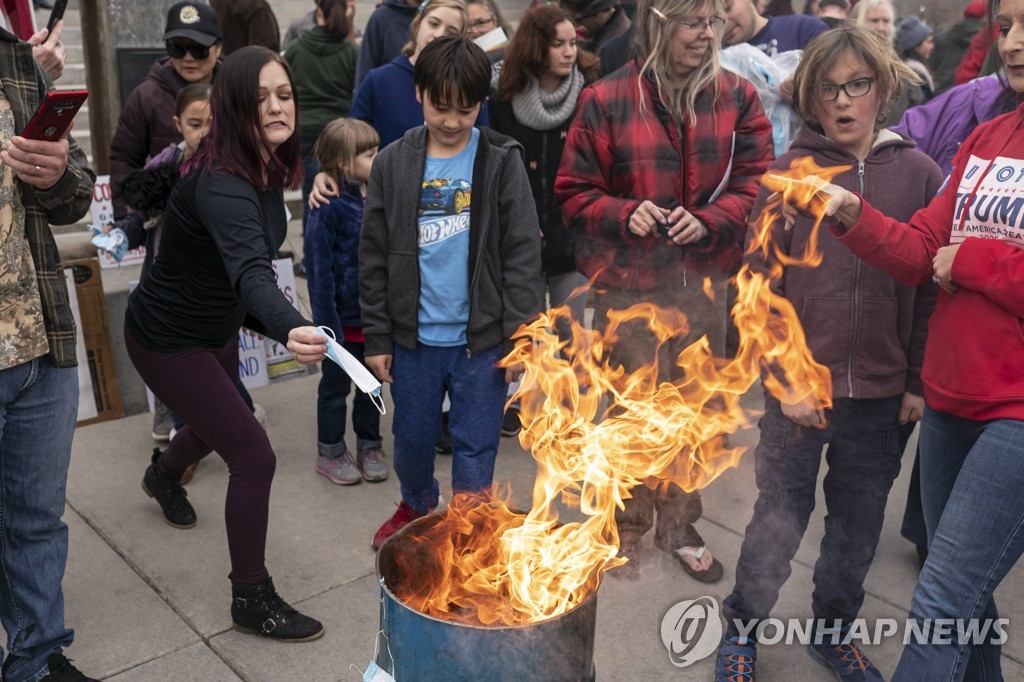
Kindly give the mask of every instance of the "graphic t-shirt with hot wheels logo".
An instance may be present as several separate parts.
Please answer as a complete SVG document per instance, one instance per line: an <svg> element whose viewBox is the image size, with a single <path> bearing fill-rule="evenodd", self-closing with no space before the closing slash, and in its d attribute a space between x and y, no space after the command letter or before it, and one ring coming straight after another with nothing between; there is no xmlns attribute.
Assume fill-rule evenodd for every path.
<svg viewBox="0 0 1024 682"><path fill-rule="evenodd" d="M427 345L448 347L464 345L467 339L466 331L469 315L469 235L473 164L478 147L479 131L474 127L469 143L463 151L451 158L436 158L428 155L420 191L418 227L418 256L420 272L420 292L418 322L418 341Z"/></svg>
<svg viewBox="0 0 1024 682"><path fill-rule="evenodd" d="M971 237L999 240L1024 249L1024 160L996 156L994 163L971 154L957 190L950 243L958 244Z"/></svg>

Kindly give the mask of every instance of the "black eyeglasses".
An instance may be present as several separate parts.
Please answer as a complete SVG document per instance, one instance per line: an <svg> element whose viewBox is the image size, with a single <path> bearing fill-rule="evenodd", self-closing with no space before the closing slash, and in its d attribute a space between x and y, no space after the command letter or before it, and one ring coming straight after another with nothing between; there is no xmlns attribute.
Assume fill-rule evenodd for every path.
<svg viewBox="0 0 1024 682"><path fill-rule="evenodd" d="M818 97L821 101L828 102L833 101L837 99L840 91L845 92L848 97L852 99L858 98L864 96L870 92L874 78L872 77L864 77L840 84L825 84L818 86L817 91Z"/></svg>
<svg viewBox="0 0 1024 682"><path fill-rule="evenodd" d="M483 17L473 21L470 25L471 28L477 28L485 26L495 22L496 18L492 16L490 17Z"/></svg>
<svg viewBox="0 0 1024 682"><path fill-rule="evenodd" d="M166 49L169 56L175 59L181 59L185 57L186 53L190 53L196 60L204 60L209 57L210 50L210 46L205 46L192 42L178 42L166 41Z"/></svg>

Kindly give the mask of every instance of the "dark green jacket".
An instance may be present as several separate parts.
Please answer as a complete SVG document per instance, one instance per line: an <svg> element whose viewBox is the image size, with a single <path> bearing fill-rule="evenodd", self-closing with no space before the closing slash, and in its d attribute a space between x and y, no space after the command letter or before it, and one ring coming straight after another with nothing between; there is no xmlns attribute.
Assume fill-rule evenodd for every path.
<svg viewBox="0 0 1024 682"><path fill-rule="evenodd" d="M288 47L284 56L291 68L300 108L300 132L303 137L317 137L330 120L348 115L352 105L356 63L359 49L349 40L338 41L327 37L323 28L318 26L304 33Z"/></svg>
<svg viewBox="0 0 1024 682"><path fill-rule="evenodd" d="M75 323L69 302L65 278L50 223L59 225L75 223L88 212L92 200L95 175L87 165L86 157L73 138L69 136L70 148L66 173L52 188L41 190L15 179L25 210L25 233L33 259L38 283L51 362L58 367L77 366L76 355ZM53 87L49 78L33 59L31 46L0 28L0 80L14 116L16 133L20 134L45 93Z"/></svg>

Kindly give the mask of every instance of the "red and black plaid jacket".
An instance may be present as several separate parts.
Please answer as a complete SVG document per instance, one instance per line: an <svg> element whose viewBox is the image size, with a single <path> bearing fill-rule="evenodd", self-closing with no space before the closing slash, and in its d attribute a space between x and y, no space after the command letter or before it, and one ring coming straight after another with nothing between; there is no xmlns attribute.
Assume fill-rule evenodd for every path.
<svg viewBox="0 0 1024 682"><path fill-rule="evenodd" d="M562 203L565 224L576 231L576 268L602 285L619 289L646 290L684 284L686 274L732 273L740 262L748 216L758 192L760 177L773 160L772 130L751 83L726 71L718 76L718 102L712 110L713 91L710 86L696 100L697 125L684 125L684 140L657 95L656 86L650 78L643 78L645 109L641 116L638 76L640 62L634 61L584 90L567 141L554 188ZM628 231L628 219L644 199L667 209L682 205L708 226L710 235L696 244L679 247L665 239L637 238Z"/></svg>

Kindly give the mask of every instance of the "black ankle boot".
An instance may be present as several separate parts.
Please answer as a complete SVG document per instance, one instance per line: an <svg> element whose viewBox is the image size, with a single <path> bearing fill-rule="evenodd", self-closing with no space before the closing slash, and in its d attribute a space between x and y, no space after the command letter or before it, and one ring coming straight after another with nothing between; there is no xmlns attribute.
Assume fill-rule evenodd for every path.
<svg viewBox="0 0 1024 682"><path fill-rule="evenodd" d="M147 495L158 502L169 525L179 528L193 528L196 524L196 513L187 499L187 494L181 485L178 477L166 475L160 472L156 465L157 460L161 453L159 449L154 448L151 463L145 473L142 483L142 488Z"/></svg>
<svg viewBox="0 0 1024 682"><path fill-rule="evenodd" d="M298 612L277 594L271 578L269 576L264 582L254 586L244 587L233 586L231 614L235 629L243 633L261 635L288 642L305 642L320 638L324 632L322 625L319 621Z"/></svg>

